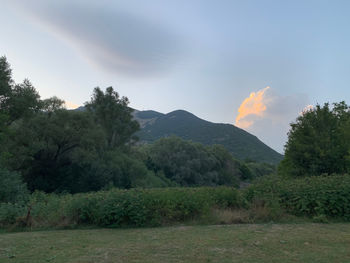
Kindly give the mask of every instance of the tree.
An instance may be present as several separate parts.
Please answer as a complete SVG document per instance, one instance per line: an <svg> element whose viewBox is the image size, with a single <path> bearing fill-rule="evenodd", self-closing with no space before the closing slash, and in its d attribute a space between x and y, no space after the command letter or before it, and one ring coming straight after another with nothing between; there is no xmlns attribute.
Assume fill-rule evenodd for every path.
<svg viewBox="0 0 350 263"><path fill-rule="evenodd" d="M339 103L334 103L332 109L327 102L322 108L319 104L315 108L305 112L297 118L296 122L291 124L291 128L288 134L288 140L285 146L285 157L279 167L279 172L285 174L295 176L320 175L325 173L329 174L336 173L345 173L350 172L349 154L350 150L350 107L343 102Z"/></svg>
<svg viewBox="0 0 350 263"><path fill-rule="evenodd" d="M125 97L120 98L118 93L114 91L112 87L108 87L104 93L99 87L95 88L90 102L85 103L87 110L95 117L95 122L102 127L106 135L106 146L110 149L124 145L133 139L132 135L139 129L139 125L137 121L133 120L131 113L134 110L128 107L129 100Z"/></svg>
<svg viewBox="0 0 350 263"><path fill-rule="evenodd" d="M240 165L224 147L218 145L210 146L205 146L199 143L195 143L190 141L186 141L178 137L174 137L163 138L158 140L151 145L146 146L148 157L145 161L147 167L157 173L161 172L169 179L182 186L198 186L205 185L209 186L220 185L236 185L241 174L239 169Z"/></svg>
<svg viewBox="0 0 350 263"><path fill-rule="evenodd" d="M0 117L4 123L5 118L6 120L5 125L9 125L16 120L21 119L19 118L27 117L40 109L41 106L40 97L38 93L28 79L26 79L20 84L15 84L12 78L12 71L8 62L5 56L1 56L0 61Z"/></svg>
<svg viewBox="0 0 350 263"><path fill-rule="evenodd" d="M11 92L11 88L13 84L12 75L12 71L8 62L5 56L1 56L3 57L0 57L0 110L4 110L7 100L10 96Z"/></svg>
<svg viewBox="0 0 350 263"><path fill-rule="evenodd" d="M43 111L48 113L50 114L58 110L60 110L64 109L64 101L55 96L52 97L47 99L46 99L41 102L41 107Z"/></svg>
<svg viewBox="0 0 350 263"><path fill-rule="evenodd" d="M9 164L12 170L16 170L22 173L24 180L32 191L36 189L48 192L65 190L70 191L72 187L71 183L79 180L79 175L82 174L81 170L86 167L86 163L99 159L97 152L102 143L103 135L95 126L92 120L88 114L83 112L74 112L66 110L58 110L50 114L46 112L38 113L27 122L22 121L17 123L16 128L16 132L11 141L10 152L12 156Z"/></svg>
<svg viewBox="0 0 350 263"><path fill-rule="evenodd" d="M9 123L10 123L21 118L28 118L41 109L42 105L39 94L29 80L25 79L22 84L16 84L13 88L10 96L8 99L7 111L9 116Z"/></svg>

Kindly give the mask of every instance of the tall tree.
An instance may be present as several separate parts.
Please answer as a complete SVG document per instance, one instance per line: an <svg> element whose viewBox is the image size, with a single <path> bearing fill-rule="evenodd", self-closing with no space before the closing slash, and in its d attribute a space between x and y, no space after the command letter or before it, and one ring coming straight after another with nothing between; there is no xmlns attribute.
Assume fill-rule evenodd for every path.
<svg viewBox="0 0 350 263"><path fill-rule="evenodd" d="M350 107L345 104L345 102L334 103L332 109L327 102L322 108L319 104L313 109L305 112L297 118L296 122L291 124L291 128L288 135L288 140L285 146L285 158L281 163L279 169L280 173L296 176L316 175L338 173L345 173L350 172L350 164L348 159L350 148L349 132L350 124Z"/></svg>
<svg viewBox="0 0 350 263"><path fill-rule="evenodd" d="M21 118L25 118L29 117L33 114L41 109L42 104L40 100L40 96L32 84L27 78L20 84L16 84L13 88L10 96L8 100L8 112L9 118L10 123Z"/></svg>
<svg viewBox="0 0 350 263"><path fill-rule="evenodd" d="M119 97L119 95L112 87L108 87L104 93L99 87L95 88L90 102L86 103L85 105L88 110L95 118L95 122L102 127L106 135L106 144L107 148L112 149L123 145L129 142L133 139L133 135L139 128L138 122L134 120L131 114L134 109L128 108L129 100L125 97Z"/></svg>
<svg viewBox="0 0 350 263"><path fill-rule="evenodd" d="M0 56L0 110L3 110L6 106L7 99L10 97L12 89L11 89L13 84L12 75L12 71L6 57L2 56L1 58Z"/></svg>
<svg viewBox="0 0 350 263"><path fill-rule="evenodd" d="M67 177L72 175L71 170L80 166L76 163L84 163L88 155L95 155L92 159L96 159L96 150L101 143L101 135L95 127L90 117L87 113L79 112L73 112L65 110L59 110L47 115L47 112L38 113L27 122L19 122L16 126L16 133L12 140L11 154L12 154L10 165L13 170L20 171L30 190L38 189L49 192L58 190L70 190L71 186L67 185ZM76 177L68 179L72 181L80 179Z"/></svg>

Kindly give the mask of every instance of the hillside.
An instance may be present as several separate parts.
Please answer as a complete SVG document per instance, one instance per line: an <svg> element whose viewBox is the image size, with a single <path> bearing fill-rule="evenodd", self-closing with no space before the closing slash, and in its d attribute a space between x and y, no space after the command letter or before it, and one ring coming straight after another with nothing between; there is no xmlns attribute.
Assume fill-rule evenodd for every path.
<svg viewBox="0 0 350 263"><path fill-rule="evenodd" d="M160 138L173 135L178 136L184 139L202 143L207 145L220 144L224 146L232 153L234 157L241 160L246 159L250 159L261 162L273 163L276 164L284 157L266 145L255 136L233 125L229 124L214 123L201 119L189 112L182 110L177 110L167 114L163 114L155 111L135 111L134 115L141 125L141 131L137 133L142 142L152 142Z"/></svg>

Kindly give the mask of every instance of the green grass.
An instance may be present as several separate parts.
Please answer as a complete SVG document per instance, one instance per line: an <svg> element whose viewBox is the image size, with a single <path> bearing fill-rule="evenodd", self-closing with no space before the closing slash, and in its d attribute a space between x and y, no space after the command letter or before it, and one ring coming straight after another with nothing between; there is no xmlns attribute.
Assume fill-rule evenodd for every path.
<svg viewBox="0 0 350 263"><path fill-rule="evenodd" d="M184 226L156 228L72 230L7 233L0 233L0 263L12 262L34 263L47 262L77 263L104 262L243 262L247 263L252 262L323 262L327 263L350 262L350 224L313 224L264 224L242 225L206 226Z"/></svg>

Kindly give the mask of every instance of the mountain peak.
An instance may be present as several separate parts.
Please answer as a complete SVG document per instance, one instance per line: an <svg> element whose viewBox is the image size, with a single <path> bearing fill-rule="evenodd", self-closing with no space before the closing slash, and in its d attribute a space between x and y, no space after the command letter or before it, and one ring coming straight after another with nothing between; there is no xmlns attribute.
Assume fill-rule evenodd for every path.
<svg viewBox="0 0 350 263"><path fill-rule="evenodd" d="M160 138L174 135L182 138L207 145L220 144L230 151L235 158L243 160L250 159L261 162L273 163L277 163L284 157L266 145L255 136L233 125L229 124L214 123L204 120L185 110L176 110L165 114L153 111L139 111L134 115L141 125L141 131L137 134L142 141L147 142L152 142Z"/></svg>

